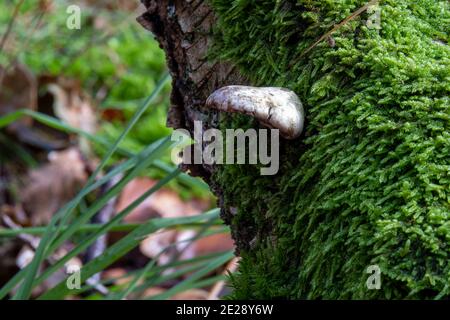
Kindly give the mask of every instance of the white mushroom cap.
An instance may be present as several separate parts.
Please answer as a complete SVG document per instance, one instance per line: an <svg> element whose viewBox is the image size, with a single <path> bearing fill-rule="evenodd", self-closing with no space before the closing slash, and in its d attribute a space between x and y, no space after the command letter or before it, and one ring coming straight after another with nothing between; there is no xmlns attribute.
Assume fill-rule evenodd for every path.
<svg viewBox="0 0 450 320"><path fill-rule="evenodd" d="M294 139L300 136L303 129L305 116L303 107L301 102L297 95L292 91L284 88L272 87L255 87L234 85L221 88L212 93L206 101L206 106L212 108L225 112L234 112L249 115L255 118L261 123L273 129L279 129L281 136L287 139Z"/></svg>

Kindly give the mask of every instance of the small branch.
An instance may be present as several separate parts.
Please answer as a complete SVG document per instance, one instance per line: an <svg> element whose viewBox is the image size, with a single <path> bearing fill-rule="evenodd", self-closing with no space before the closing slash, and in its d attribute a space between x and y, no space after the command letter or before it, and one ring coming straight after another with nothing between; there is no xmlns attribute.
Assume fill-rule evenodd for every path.
<svg viewBox="0 0 450 320"><path fill-rule="evenodd" d="M304 57L304 56L312 50L319 44L323 41L328 38L334 33L340 29L340 28L360 15L367 10L372 6L376 5L381 0L371 0L371 1L351 14L338 24L336 25L329 31L323 35L312 45L302 52L300 56L293 61L290 65L291 67Z"/></svg>
<svg viewBox="0 0 450 320"><path fill-rule="evenodd" d="M219 300L220 298L220 294L224 287L226 283L226 282L222 280L216 283L211 290L207 298L207 300ZM236 271L238 266L239 258L235 257L228 263L225 269L222 274L223 275L227 275L228 273L232 273Z"/></svg>
<svg viewBox="0 0 450 320"><path fill-rule="evenodd" d="M95 242L88 248L84 257L84 263L87 263L92 260L102 255L107 247L107 235L103 234L95 240ZM115 212L115 208L117 197L112 197L107 203L97 214L93 217L91 222L97 224L105 224L110 221L113 216ZM91 277L86 281L88 285L94 286L96 290L105 295L109 293L108 289L100 283L101 279L101 271ZM121 180L123 176L122 174L119 174L114 177L105 185L101 191L102 195L108 191Z"/></svg>
<svg viewBox="0 0 450 320"><path fill-rule="evenodd" d="M14 10L14 12L8 24L6 32L4 34L0 43L0 52L3 51L3 48L10 34L15 21L18 15L20 8L24 2L24 0L21 0L16 6Z"/></svg>
<svg viewBox="0 0 450 320"><path fill-rule="evenodd" d="M27 38L23 41L24 44L22 48L20 48L13 54L8 57L9 60L4 68L0 68L0 90L1 90L3 83L3 79L6 74L10 71L13 66L17 63L19 55L18 53L21 52L25 52L30 44L33 36L36 31L40 26L40 24L44 15L45 15L45 11L41 11L38 15L34 17L32 21L28 27L31 31L27 34ZM37 23L33 26L31 26L31 24L35 19ZM2 47L0 47L0 52L2 51Z"/></svg>
<svg viewBox="0 0 450 320"><path fill-rule="evenodd" d="M17 237L26 243L29 244L32 249L36 250L39 244L40 239L31 235L27 234L18 234L18 236ZM14 222L10 217L6 215L2 215L2 218L4 225L14 230L19 230L21 227Z"/></svg>
<svg viewBox="0 0 450 320"><path fill-rule="evenodd" d="M21 240L29 245L34 252L39 246L40 238L27 234L19 234L17 237ZM100 293L104 295L110 294L107 288L94 279L91 278L86 281L88 285L92 286ZM8 227L14 230L20 230L21 227L14 222L10 217L6 215L2 215L2 219L4 224ZM56 256L50 256L46 259L51 265L57 263L58 259Z"/></svg>

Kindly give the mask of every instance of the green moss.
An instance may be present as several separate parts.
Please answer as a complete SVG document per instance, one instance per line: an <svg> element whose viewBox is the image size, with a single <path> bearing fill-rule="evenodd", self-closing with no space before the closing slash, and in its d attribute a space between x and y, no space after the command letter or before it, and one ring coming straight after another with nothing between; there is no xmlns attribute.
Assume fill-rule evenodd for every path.
<svg viewBox="0 0 450 320"><path fill-rule="evenodd" d="M319 37L367 2L359 0L308 0L286 1L210 0L220 21L217 25L215 47L212 54L217 58L233 61L256 85L284 86L293 89L304 102L307 114L306 132L300 141L283 142L281 158L282 168L276 177L262 177L255 166L222 166L215 176L216 181L225 186L225 204L239 208L233 223L239 224L241 230L246 228L253 245L243 250L240 273L233 277L236 298L441 298L450 296L450 51L449 45L450 5L448 1L426 0L413 1L401 0L381 1L381 30L368 28L365 22L369 14L365 12L333 34L333 41L324 41L306 54L302 55ZM366 268L374 263L381 267L381 290L368 290Z"/></svg>

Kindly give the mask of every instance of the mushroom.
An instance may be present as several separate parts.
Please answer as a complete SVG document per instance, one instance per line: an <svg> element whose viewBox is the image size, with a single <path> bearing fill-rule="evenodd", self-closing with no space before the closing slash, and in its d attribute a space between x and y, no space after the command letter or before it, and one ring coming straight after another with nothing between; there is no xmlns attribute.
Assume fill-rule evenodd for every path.
<svg viewBox="0 0 450 320"><path fill-rule="evenodd" d="M281 136L287 139L294 139L300 136L302 132L305 118L304 110L301 102L297 95L292 91L284 88L274 87L255 87L247 86L233 85L221 88L212 93L208 98L206 102L206 106L220 111L234 113L234 112L249 115L255 118L262 124L273 129L279 129Z"/></svg>

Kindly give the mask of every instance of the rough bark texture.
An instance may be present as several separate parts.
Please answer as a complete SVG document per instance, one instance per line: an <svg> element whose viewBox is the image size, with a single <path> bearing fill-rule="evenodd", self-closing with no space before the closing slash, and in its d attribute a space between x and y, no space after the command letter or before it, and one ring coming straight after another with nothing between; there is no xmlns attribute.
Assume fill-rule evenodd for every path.
<svg viewBox="0 0 450 320"><path fill-rule="evenodd" d="M148 11L139 21L155 33L166 52L174 81L173 104L170 125L192 129L193 120L201 120L208 126L224 128L246 128L259 126L244 119L223 117L204 108L205 98L218 87L246 82L228 65L208 63L205 57L209 47L214 58L233 62L252 85L285 87L295 91L305 107L307 123L300 139L280 142L280 170L275 176L261 177L257 166L245 166L191 167L190 171L207 179L220 198L224 221L230 224L241 256L239 271L233 278L233 298L360 299L448 298L450 294L448 279L450 272L450 205L449 201L450 125L449 109L450 49L450 3L445 0L334 0L330 1L288 0L233 1L225 0L208 0L215 13L202 1L174 1L145 1ZM367 267L377 265L382 273L381 290L368 290ZM369 10L369 5L377 2L378 6ZM210 31L214 26L214 42Z"/></svg>
<svg viewBox="0 0 450 320"><path fill-rule="evenodd" d="M207 52L212 40L211 29L215 21L215 17L212 10L204 0L197 1L181 0L142 0L148 11L138 18L138 22L153 33L166 53L168 65L173 81L172 85L171 102L167 123L169 127L176 129L180 128L187 129L193 134L194 121L202 121L204 126L213 127L217 126L218 116L217 111L205 108L205 102L209 95L218 88L232 84L247 84L245 78L240 75L234 67L226 63L208 61ZM184 166L184 170L195 176L199 176L209 183L214 192L219 197L219 204L222 208L221 217L229 225L231 221L232 213L222 207L221 188L210 180L214 167L205 164ZM231 230L239 252L239 246L247 246L247 239L240 239L238 230Z"/></svg>

